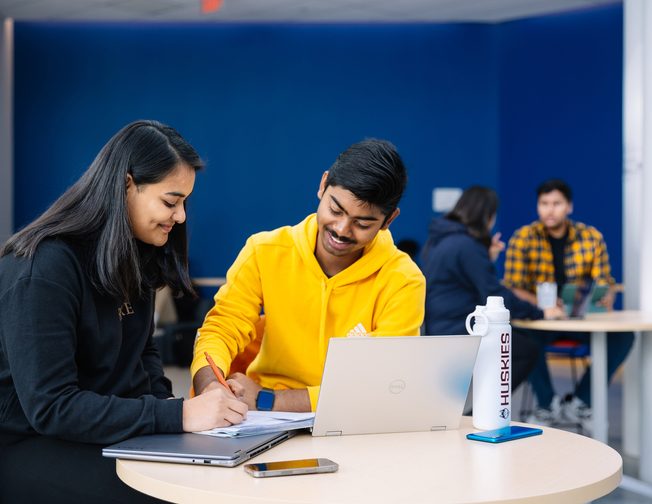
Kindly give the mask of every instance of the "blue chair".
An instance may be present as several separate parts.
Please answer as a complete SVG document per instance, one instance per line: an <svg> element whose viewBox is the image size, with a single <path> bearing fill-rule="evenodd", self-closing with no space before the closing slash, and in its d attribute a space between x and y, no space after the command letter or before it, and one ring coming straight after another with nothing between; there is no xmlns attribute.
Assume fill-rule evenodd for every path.
<svg viewBox="0 0 652 504"><path fill-rule="evenodd" d="M585 370L587 366L586 359L590 354L589 345L578 341L568 339L560 339L545 347L545 354L566 357L570 359L571 373L571 377L574 391L578 383L578 377L576 360L580 359Z"/></svg>
<svg viewBox="0 0 652 504"><path fill-rule="evenodd" d="M579 381L577 366L577 359L581 362L585 371L587 367L587 359L590 354L589 345L572 339L559 339L544 348L544 350L549 357L561 357L570 359L572 389L571 393L575 390ZM521 403L520 417L523 421L532 411L532 396L529 385L526 381L524 384L527 388L524 389Z"/></svg>

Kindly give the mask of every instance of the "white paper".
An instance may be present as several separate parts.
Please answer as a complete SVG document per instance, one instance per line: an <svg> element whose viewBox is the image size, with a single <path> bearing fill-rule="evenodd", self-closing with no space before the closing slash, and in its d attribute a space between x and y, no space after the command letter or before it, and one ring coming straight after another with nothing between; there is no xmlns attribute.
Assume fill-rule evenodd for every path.
<svg viewBox="0 0 652 504"><path fill-rule="evenodd" d="M220 427L205 431L197 432L199 434L221 437L232 437L256 435L312 427L314 422L314 413L280 412L282 411L249 411L245 420L239 424L227 427Z"/></svg>

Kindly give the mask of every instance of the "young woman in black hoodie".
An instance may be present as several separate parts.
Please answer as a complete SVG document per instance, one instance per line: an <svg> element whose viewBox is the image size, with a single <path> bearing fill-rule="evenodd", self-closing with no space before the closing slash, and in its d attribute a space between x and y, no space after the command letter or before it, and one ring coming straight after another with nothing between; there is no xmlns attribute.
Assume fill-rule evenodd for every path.
<svg viewBox="0 0 652 504"><path fill-rule="evenodd" d="M474 311L476 305L485 305L487 296L502 296L512 318L540 319L544 318L559 318L564 316L563 309L556 307L543 310L518 298L497 279L494 262L505 247L498 233L492 237L491 231L495 222L499 199L491 188L473 186L464 191L454 207L446 216L432 219L429 231L429 236L422 253L422 269L427 281L425 323L426 333L431 335L466 334L465 321L468 314ZM513 329L512 348L512 383L513 391L526 378L536 362L539 347L529 334Z"/></svg>
<svg viewBox="0 0 652 504"><path fill-rule="evenodd" d="M200 430L241 422L248 408L221 388L189 400L174 399L152 339L155 290L167 284L177 294L193 295L188 272L185 204L202 163L196 152L174 129L154 121L137 121L121 129L102 149L86 172L40 217L9 239L1 250L0 269L0 502L152 502L151 498L130 489L116 477L114 460L101 457L101 447L135 435Z"/></svg>

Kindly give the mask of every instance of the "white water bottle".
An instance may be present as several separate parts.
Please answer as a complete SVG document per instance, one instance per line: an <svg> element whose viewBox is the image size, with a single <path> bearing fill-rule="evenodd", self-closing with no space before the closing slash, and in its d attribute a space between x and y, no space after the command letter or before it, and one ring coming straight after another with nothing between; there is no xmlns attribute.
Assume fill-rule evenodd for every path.
<svg viewBox="0 0 652 504"><path fill-rule="evenodd" d="M503 298L498 296L488 296L486 306L476 306L476 310L467 316L466 323L467 331L471 334L482 336L473 374L473 426L478 429L491 430L509 426L511 418L511 339L510 312L505 308ZM471 319L475 320L471 327Z"/></svg>

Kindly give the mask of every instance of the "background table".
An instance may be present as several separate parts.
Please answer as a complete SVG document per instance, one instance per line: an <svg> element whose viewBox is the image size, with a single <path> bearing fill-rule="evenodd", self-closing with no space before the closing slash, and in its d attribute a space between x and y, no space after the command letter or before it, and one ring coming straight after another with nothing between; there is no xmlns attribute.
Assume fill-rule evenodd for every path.
<svg viewBox="0 0 652 504"><path fill-rule="evenodd" d="M513 327L551 331L591 332L591 386L593 418L593 437L606 443L608 438L608 424L607 405L608 389L606 363L607 357L606 332L641 332L644 337L642 342L643 356L652 354L652 341L650 337L652 329L652 313L631 310L587 314L584 320L542 320L534 321L512 320ZM652 432L649 428L649 420L645 414L645 408L638 408L636 412L631 413L638 415L641 443L639 473L644 485L637 484L636 480L627 477L624 487L652 497L652 443ZM641 363L641 401L648 409L652 409L652 359L642 358Z"/></svg>
<svg viewBox="0 0 652 504"><path fill-rule="evenodd" d="M226 283L226 277L197 277L192 279L193 286L202 287L220 287Z"/></svg>
<svg viewBox="0 0 652 504"><path fill-rule="evenodd" d="M622 471L622 459L615 450L590 438L552 428L544 428L543 435L495 445L467 440L464 435L473 431L470 419L465 417L459 430L448 431L313 438L307 434L301 434L254 458L254 463L288 459L327 457L341 465L337 473L256 479L246 474L242 467L225 468L127 460L116 460L117 473L124 482L144 493L175 502L223 502L231 504L264 503L336 503L341 504L371 502L377 504L403 502L417 503L448 502L484 503L489 502L569 503L587 502L609 493L619 485Z"/></svg>
<svg viewBox="0 0 652 504"><path fill-rule="evenodd" d="M652 314L636 311L614 311L602 313L588 313L584 319L550 320L512 320L513 327L546 331L591 332L591 396L593 415L593 431L592 436L596 439L606 443L608 438L607 393L607 355L606 332L631 332L652 330Z"/></svg>

